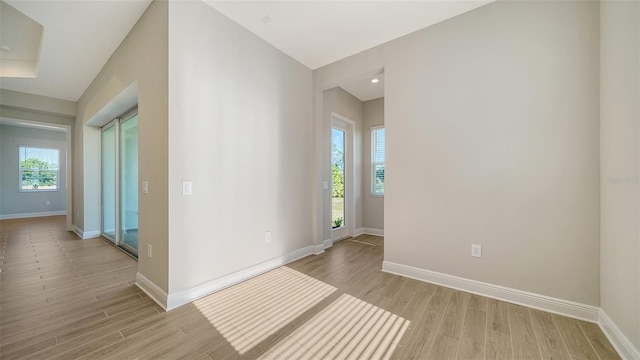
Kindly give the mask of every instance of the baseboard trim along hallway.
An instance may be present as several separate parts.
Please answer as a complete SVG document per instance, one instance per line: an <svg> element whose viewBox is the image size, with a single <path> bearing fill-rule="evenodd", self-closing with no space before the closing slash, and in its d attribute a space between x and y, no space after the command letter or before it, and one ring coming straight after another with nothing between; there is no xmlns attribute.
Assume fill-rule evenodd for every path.
<svg viewBox="0 0 640 360"><path fill-rule="evenodd" d="M94 231L84 231L74 224L72 227L72 231L82 239L84 240L87 239L95 238L99 237L102 233L98 230Z"/></svg>
<svg viewBox="0 0 640 360"><path fill-rule="evenodd" d="M155 284L138 272L136 278L136 284L140 289L146 293L164 309L169 311L226 288L267 272L289 263L310 255L314 253L315 246L307 246L284 255L245 269L230 274L194 287L190 289L183 290L168 294Z"/></svg>
<svg viewBox="0 0 640 360"><path fill-rule="evenodd" d="M537 309L597 324L623 359L640 360L640 353L631 342L601 308L593 306L505 287L432 271L386 261L384 261L381 270L388 273L406 277L451 288Z"/></svg>
<svg viewBox="0 0 640 360"><path fill-rule="evenodd" d="M501 286L459 277L386 261L384 261L382 267L382 271L455 289L488 297L541 310L595 323L599 321L599 308L594 306L574 302Z"/></svg>
<svg viewBox="0 0 640 360"><path fill-rule="evenodd" d="M624 334L607 314L604 310L600 309L600 314L599 325L603 332L623 359L634 360L640 360L640 352Z"/></svg>
<svg viewBox="0 0 640 360"><path fill-rule="evenodd" d="M26 213L8 214L0 215L0 220L18 219L29 218L44 217L53 216L57 216L68 215L66 210L61 211L52 211L42 212Z"/></svg>

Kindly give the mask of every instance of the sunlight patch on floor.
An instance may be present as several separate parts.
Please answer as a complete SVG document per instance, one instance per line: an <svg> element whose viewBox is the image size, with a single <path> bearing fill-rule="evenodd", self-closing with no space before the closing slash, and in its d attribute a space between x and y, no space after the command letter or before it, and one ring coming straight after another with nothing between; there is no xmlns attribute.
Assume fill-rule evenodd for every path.
<svg viewBox="0 0 640 360"><path fill-rule="evenodd" d="M339 298L265 353L260 359L389 359L409 325L410 321L344 293Z"/></svg>
<svg viewBox="0 0 640 360"><path fill-rule="evenodd" d="M193 303L211 323L240 354L245 353L292 321L335 291L337 288L289 268L281 267L196 301Z"/></svg>

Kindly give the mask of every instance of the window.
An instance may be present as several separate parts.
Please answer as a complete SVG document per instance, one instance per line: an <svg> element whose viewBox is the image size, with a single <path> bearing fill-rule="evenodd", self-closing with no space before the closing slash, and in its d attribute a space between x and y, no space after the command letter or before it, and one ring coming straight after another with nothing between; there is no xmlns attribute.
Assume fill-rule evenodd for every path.
<svg viewBox="0 0 640 360"><path fill-rule="evenodd" d="M20 170L19 191L50 191L59 189L59 149L52 149L29 147L19 147L19 162Z"/></svg>
<svg viewBox="0 0 640 360"><path fill-rule="evenodd" d="M372 145L371 162L372 194L378 196L384 196L385 170L385 130L383 126L371 127L371 141Z"/></svg>

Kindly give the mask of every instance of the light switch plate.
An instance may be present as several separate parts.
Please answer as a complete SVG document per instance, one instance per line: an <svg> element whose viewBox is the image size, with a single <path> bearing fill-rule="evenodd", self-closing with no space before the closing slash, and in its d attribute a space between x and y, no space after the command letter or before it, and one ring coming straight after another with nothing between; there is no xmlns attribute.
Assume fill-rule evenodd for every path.
<svg viewBox="0 0 640 360"><path fill-rule="evenodd" d="M192 195L192 181L183 181L183 195Z"/></svg>

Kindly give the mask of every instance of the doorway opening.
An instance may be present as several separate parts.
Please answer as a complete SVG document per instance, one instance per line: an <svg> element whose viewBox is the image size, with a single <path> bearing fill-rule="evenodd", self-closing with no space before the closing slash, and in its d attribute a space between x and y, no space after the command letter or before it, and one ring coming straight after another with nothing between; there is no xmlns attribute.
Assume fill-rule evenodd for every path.
<svg viewBox="0 0 640 360"><path fill-rule="evenodd" d="M332 174L331 183L331 222L332 226L331 237L332 241L340 240L353 235L353 226L355 211L354 194L355 190L354 185L354 163L353 159L354 149L354 129L355 123L347 118L332 112L331 145L331 170Z"/></svg>

